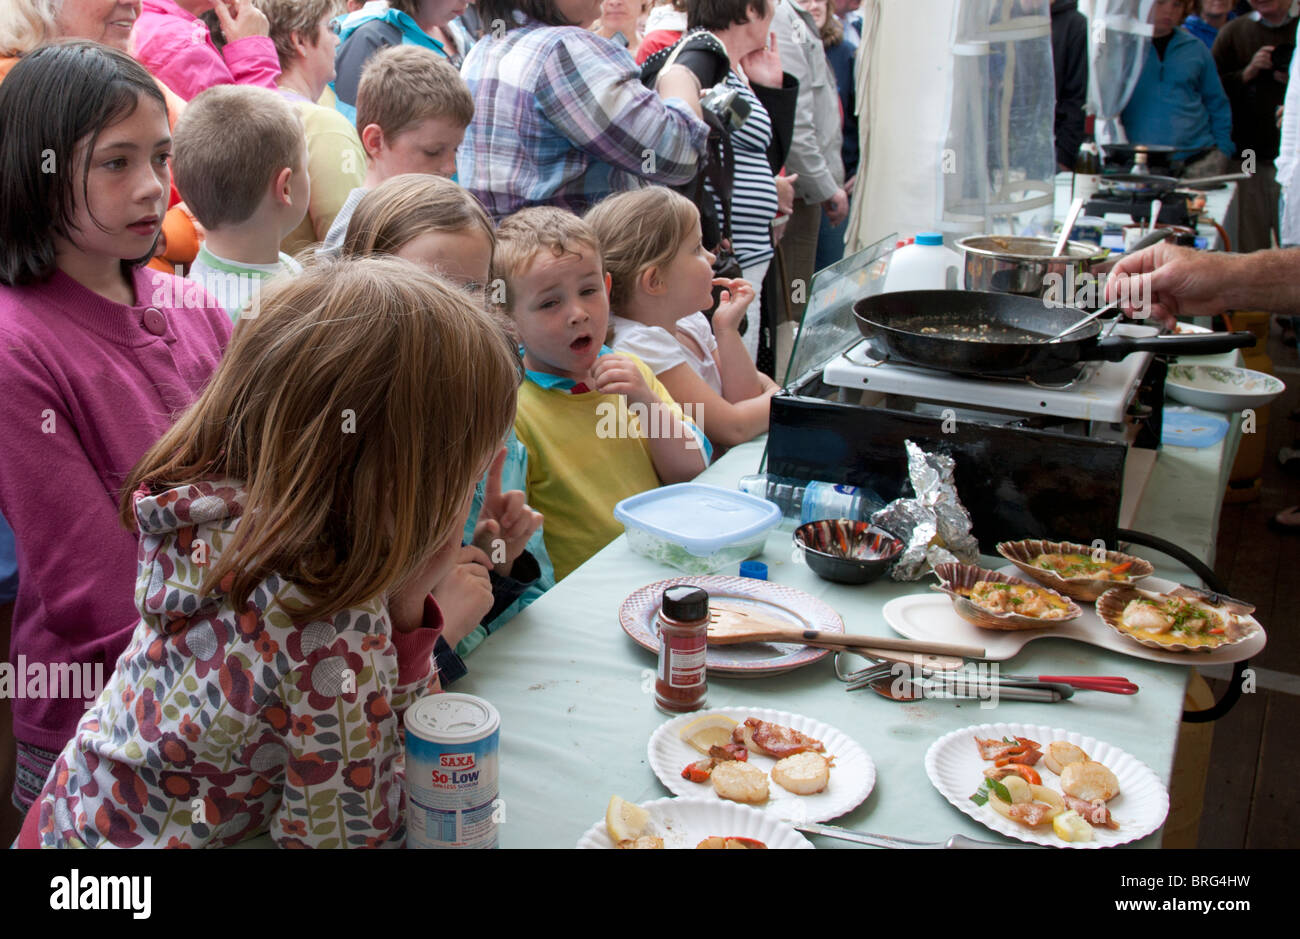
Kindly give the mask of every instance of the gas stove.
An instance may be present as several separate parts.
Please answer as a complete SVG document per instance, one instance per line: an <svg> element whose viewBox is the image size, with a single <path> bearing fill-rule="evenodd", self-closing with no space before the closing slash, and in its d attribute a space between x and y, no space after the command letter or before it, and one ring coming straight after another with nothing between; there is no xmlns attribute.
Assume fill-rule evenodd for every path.
<svg viewBox="0 0 1300 939"><path fill-rule="evenodd" d="M1105 189L1103 176L1103 187L1084 205L1083 214L1088 217L1103 218L1113 215L1125 217L1134 222L1148 223L1154 196ZM1159 224L1194 227L1195 221L1187 206L1187 199L1191 194L1174 191L1164 194L1158 220Z"/></svg>
<svg viewBox="0 0 1300 939"><path fill-rule="evenodd" d="M1034 537L1090 543L1098 538L1112 543L1118 528L1129 526L1159 446L1165 363L1148 353L1135 353L1118 362L1090 362L1056 382L974 378L880 360L858 330L852 311L854 300L882 289L892 237L817 274L782 393L772 399L766 471L781 476L869 486L886 500L910 495L903 441L951 454L955 460L957 488L975 523L974 532L986 554L1000 541ZM1151 331L1150 327L1124 325L1116 329Z"/></svg>

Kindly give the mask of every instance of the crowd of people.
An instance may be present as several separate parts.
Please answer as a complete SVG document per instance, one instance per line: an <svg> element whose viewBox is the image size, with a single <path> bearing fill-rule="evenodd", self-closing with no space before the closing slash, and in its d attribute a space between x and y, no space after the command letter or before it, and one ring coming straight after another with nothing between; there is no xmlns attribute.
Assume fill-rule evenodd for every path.
<svg viewBox="0 0 1300 939"><path fill-rule="evenodd" d="M620 533L611 509L622 498L698 475L717 453L768 429L772 308L789 302L768 271L780 243L787 284L840 258L858 161L854 74L862 17L842 0L440 0L7 0L0 17L0 507L10 658L45 670L99 662L109 677L101 693L18 695L12 707L12 800L23 814L20 846L226 846L267 830L281 846L375 845L401 842L401 710L419 695L454 686L472 650ZM1252 0L1259 15L1224 23L1216 2L1202 3L1198 29L1221 29L1214 53L1172 26L1171 0L1160 0L1150 57L1125 120L1134 134L1168 136L1188 163L1265 146L1282 75L1274 0ZM323 819L308 791L331 793L342 814ZM1061 69L1057 79L1079 84L1078 56ZM1057 111L1078 132L1082 106Z"/></svg>

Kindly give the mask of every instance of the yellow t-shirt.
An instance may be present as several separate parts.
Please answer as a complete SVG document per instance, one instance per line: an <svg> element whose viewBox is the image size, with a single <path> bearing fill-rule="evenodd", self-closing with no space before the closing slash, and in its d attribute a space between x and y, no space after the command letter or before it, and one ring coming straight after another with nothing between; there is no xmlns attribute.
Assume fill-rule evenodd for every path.
<svg viewBox="0 0 1300 939"><path fill-rule="evenodd" d="M291 256L323 240L348 195L363 183L366 167L365 154L355 128L339 112L302 99L295 104L303 122L308 148L308 172L310 180L310 193L307 213L297 228L282 240L281 251Z"/></svg>
<svg viewBox="0 0 1300 939"><path fill-rule="evenodd" d="M625 396L592 391L576 394L560 388L545 388L532 379L524 381L519 391L515 432L528 451L527 494L529 504L544 515L544 541L559 581L623 532L623 526L613 518L613 507L623 499L662 485L653 465L647 431L653 432L665 416L627 403ZM679 406L645 363L629 354L653 392L679 420L687 420Z"/></svg>

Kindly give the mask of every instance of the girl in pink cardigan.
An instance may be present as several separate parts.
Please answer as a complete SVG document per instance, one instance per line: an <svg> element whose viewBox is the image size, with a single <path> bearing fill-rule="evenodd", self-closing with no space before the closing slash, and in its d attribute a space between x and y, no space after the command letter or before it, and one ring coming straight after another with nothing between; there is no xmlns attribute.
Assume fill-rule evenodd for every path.
<svg viewBox="0 0 1300 939"><path fill-rule="evenodd" d="M276 81L281 71L266 17L248 0L197 0L143 0L141 13L132 33L135 57L153 74L188 101L208 87L220 84L249 84L276 90ZM205 24L197 16L209 10L215 11L227 43L218 51Z"/></svg>
<svg viewBox="0 0 1300 939"><path fill-rule="evenodd" d="M163 96L148 72L124 53L88 41L43 46L22 59L0 86L0 375L0 510L17 538L19 581L9 646L15 687L8 688L19 750L14 802L26 806L39 791L54 759L124 648L137 618L132 588L136 565L136 537L119 526L116 508L127 472L207 383L229 338L230 322L223 310L186 281L142 266L153 254L167 200L170 135Z"/></svg>

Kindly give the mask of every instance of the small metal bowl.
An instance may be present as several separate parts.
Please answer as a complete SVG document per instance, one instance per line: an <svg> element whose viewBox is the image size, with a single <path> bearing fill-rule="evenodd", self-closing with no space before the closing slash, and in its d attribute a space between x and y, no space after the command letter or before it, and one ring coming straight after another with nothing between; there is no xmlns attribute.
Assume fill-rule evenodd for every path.
<svg viewBox="0 0 1300 939"><path fill-rule="evenodd" d="M881 577L904 550L904 543L893 534L866 522L843 519L827 519L807 523L794 530L794 541L803 551L803 556L809 567L822 578L843 584L865 584Z"/></svg>

